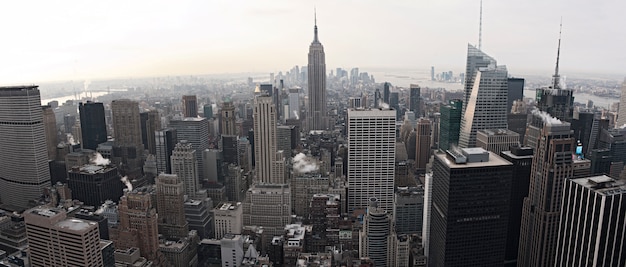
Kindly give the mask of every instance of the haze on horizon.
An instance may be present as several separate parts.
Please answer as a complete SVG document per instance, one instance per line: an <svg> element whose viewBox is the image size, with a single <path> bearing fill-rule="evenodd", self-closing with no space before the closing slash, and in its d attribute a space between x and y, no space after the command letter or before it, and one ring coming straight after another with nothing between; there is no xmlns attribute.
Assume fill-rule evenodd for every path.
<svg viewBox="0 0 626 267"><path fill-rule="evenodd" d="M467 43L478 44L479 0L407 1L382 2L373 0L357 1L251 1L72 1L43 1L12 1L4 3L0 13L3 41L0 45L0 57L4 63L0 73L1 83L38 83L48 81L197 74L285 71L296 65L306 66L308 47L313 38L313 8L316 6L320 40L325 48L327 69L359 67L364 70L386 68L427 69L432 65L439 71L450 70L464 72ZM619 0L596 1L570 0L542 1L483 0L482 50L506 65L512 75L545 73L550 76L554 69L560 17L564 17L560 70L563 75L570 73L585 73L623 75L626 68L626 55L623 51L626 40L626 19L621 12L626 9L626 2Z"/></svg>

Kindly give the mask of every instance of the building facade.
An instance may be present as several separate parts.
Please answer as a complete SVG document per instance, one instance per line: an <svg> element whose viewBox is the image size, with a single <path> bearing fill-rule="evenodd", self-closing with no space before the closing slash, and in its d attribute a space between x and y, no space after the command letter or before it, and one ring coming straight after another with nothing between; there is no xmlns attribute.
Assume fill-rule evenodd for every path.
<svg viewBox="0 0 626 267"><path fill-rule="evenodd" d="M317 25L315 23L314 30L314 39L309 48L307 72L308 72L308 90L307 121L307 130L326 130L328 126L328 122L326 110L327 109L326 92L326 72L325 55L323 45L319 42Z"/></svg>

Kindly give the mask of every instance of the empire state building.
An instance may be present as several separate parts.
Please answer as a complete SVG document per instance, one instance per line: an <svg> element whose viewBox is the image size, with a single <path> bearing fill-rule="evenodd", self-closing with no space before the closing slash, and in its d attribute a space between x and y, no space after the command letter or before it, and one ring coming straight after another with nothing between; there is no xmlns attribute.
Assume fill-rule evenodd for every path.
<svg viewBox="0 0 626 267"><path fill-rule="evenodd" d="M318 38L317 26L315 19L314 38L310 46L308 56L308 94L307 117L307 124L308 130L326 130L328 122L326 110L327 106L326 97L326 74L325 55L323 47Z"/></svg>

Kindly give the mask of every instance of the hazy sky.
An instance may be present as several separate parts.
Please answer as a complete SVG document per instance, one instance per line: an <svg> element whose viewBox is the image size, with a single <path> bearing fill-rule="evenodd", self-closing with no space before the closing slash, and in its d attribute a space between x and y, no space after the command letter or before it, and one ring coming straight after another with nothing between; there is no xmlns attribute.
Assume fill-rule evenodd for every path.
<svg viewBox="0 0 626 267"><path fill-rule="evenodd" d="M375 67L394 68L428 69L433 64L438 70L464 71L467 43L478 44L479 0L333 1L294 1L290 0L254 1L44 1L37 1L4 1L0 6L0 62L0 83L35 83L54 80L73 80L177 74L199 74L245 72L275 72L306 64L308 47L313 38L313 9L316 5L320 40L325 47L327 70L337 67L351 68L357 66L366 71ZM626 0L585 1L581 0L483 0L483 50L507 66L511 74L553 72L555 60L560 16L564 23L561 57L562 74L581 72L626 75L626 15Z"/></svg>

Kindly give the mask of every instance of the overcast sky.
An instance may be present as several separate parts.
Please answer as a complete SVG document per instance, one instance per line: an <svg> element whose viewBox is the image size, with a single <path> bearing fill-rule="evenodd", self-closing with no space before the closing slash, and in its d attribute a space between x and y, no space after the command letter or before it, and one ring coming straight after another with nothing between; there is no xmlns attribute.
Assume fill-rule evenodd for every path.
<svg viewBox="0 0 626 267"><path fill-rule="evenodd" d="M73 80L164 75L246 72L275 72L306 64L308 47L313 38L313 10L316 5L320 40L325 47L327 70L338 67L382 68L428 69L432 64L439 70L464 71L467 43L478 44L479 0L333 1L294 1L288 0L252 1L41 1L4 1L0 6L0 83L34 83L57 80ZM483 51L496 58L499 64L505 64L512 74L553 72L557 47L560 17L563 17L561 68L563 74L584 72L626 75L626 15L626 0L585 1L581 0L483 0Z"/></svg>

